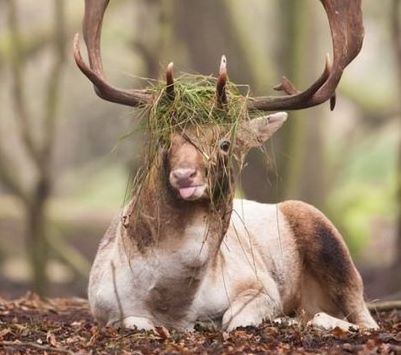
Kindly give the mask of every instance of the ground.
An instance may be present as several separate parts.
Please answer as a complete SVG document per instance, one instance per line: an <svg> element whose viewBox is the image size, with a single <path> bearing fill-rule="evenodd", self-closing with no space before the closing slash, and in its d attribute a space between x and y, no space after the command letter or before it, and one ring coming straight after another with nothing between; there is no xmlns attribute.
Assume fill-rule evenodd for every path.
<svg viewBox="0 0 401 355"><path fill-rule="evenodd" d="M81 354L93 353L98 354L176 354L211 353L215 354L270 353L316 353L401 354L401 310L374 314L381 327L381 331L347 333L338 329L328 332L297 326L275 326L269 323L265 323L259 327L249 327L237 330L231 333L201 329L186 333L179 333L159 327L156 332L148 332L121 330L102 328L95 324L90 314L86 300L77 298L41 300L38 296L30 293L24 297L9 301L0 298L0 354L54 354L58 353Z"/></svg>

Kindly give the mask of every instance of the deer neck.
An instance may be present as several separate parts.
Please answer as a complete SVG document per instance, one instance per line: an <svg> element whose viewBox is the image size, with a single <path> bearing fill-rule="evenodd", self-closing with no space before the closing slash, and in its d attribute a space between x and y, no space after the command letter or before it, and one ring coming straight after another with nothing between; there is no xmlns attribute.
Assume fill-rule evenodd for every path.
<svg viewBox="0 0 401 355"><path fill-rule="evenodd" d="M177 199L171 190L165 173L166 169L157 169L155 165L145 179L140 192L131 202L125 225L126 232L122 234L122 238L128 238L128 242L123 245L133 247L131 251L125 249L125 255L132 255L132 260L138 260L138 266L133 268L146 273L146 280L149 291L146 297L146 305L162 325L186 328L186 323L193 315L190 309L199 287L209 268L217 263L221 242L227 230L231 208L227 209L223 205L213 208L208 200L187 202ZM142 268L143 263L146 267Z"/></svg>
<svg viewBox="0 0 401 355"><path fill-rule="evenodd" d="M140 192L132 199L126 216L124 225L128 237L136 250L143 254L147 253L158 248L167 252L180 250L189 257L198 253L204 263L217 255L221 242L228 228L232 203L232 198L220 203L212 203L208 200L192 201L184 201L177 198L171 189L164 169L155 164L145 178ZM199 261L193 260L194 265Z"/></svg>

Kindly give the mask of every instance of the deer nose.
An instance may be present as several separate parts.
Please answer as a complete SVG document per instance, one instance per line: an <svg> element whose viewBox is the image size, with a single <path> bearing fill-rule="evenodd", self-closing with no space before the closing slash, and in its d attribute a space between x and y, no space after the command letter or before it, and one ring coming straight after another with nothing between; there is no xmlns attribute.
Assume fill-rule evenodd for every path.
<svg viewBox="0 0 401 355"><path fill-rule="evenodd" d="M190 168L180 168L173 170L171 173L172 177L179 183L190 183L190 179L194 178L196 175L196 169Z"/></svg>

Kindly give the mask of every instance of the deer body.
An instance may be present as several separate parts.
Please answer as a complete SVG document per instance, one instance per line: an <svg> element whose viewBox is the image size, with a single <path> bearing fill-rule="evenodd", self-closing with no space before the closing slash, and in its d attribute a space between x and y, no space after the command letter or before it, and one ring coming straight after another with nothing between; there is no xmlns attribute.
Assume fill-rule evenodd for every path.
<svg viewBox="0 0 401 355"><path fill-rule="evenodd" d="M89 288L89 298L93 314L101 322L148 329L161 325L181 329L191 329L196 320L213 320L230 330L239 326L258 325L265 319L272 319L284 315L302 314L307 321L319 312L327 312L342 319L347 315L349 320L363 327L372 328L377 326L367 310L363 299L361 279L350 258L344 243L338 233L323 215L311 206L299 202L291 201L276 205L270 205L244 200L235 200L233 213L227 233L216 252L215 245L205 240L207 228L206 217L201 211L186 225L184 234L179 237L174 235L144 255L137 250L128 257L123 225L117 219L104 237L92 269ZM309 216L312 235L297 235L290 225L298 222L289 220L293 214ZM333 233L320 234L325 228ZM339 273L347 270L344 280ZM314 260L317 264L308 264L308 259ZM331 261L328 253L336 253ZM306 243L302 246L310 250L304 250L298 243Z"/></svg>

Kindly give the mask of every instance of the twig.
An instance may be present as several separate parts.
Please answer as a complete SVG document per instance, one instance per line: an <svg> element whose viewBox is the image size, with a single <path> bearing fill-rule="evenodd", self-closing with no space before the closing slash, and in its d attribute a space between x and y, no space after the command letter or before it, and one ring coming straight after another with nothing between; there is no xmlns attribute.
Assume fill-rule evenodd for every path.
<svg viewBox="0 0 401 355"><path fill-rule="evenodd" d="M401 310L401 300L397 300L393 301L386 301L374 303L370 303L368 304L368 308L369 310L378 312L379 311Z"/></svg>
<svg viewBox="0 0 401 355"><path fill-rule="evenodd" d="M75 353L71 351L64 348L48 346L49 345L43 345L32 342L10 341L3 341L0 343L0 347L32 347L40 350L47 351L57 352L62 353L73 354Z"/></svg>
<svg viewBox="0 0 401 355"><path fill-rule="evenodd" d="M110 263L110 264L112 272L113 285L114 291L116 298L119 310L120 315L121 325L123 325L123 321L125 317L124 318L124 313L122 305L119 294L117 288L116 276L115 271L115 266L112 260Z"/></svg>
<svg viewBox="0 0 401 355"><path fill-rule="evenodd" d="M45 233L45 237L49 246L56 255L63 260L63 262L76 272L77 274L86 279L88 276L90 268L90 264L86 258L77 250L68 243L66 241L62 236L59 230L55 226L49 225L50 230L49 233Z"/></svg>
<svg viewBox="0 0 401 355"><path fill-rule="evenodd" d="M13 193L20 198L23 202L27 204L30 202L30 198L29 194L26 190L17 172L11 167L9 158L2 149L4 147L0 146L0 181Z"/></svg>

